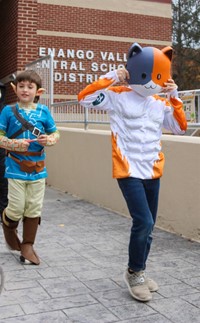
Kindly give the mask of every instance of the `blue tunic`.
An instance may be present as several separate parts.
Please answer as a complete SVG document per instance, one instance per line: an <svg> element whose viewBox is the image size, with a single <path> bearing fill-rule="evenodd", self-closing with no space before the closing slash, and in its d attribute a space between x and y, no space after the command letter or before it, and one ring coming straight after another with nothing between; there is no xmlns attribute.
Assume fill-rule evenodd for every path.
<svg viewBox="0 0 200 323"><path fill-rule="evenodd" d="M18 104L16 105L19 113L21 114L21 116L40 130L42 134L51 133L55 132L57 129L54 121L47 106L46 106L39 103L36 105L36 109L24 110L23 108L19 108ZM11 158L7 156L6 160L6 164L5 177L8 178L18 179L25 180L36 180L47 177L47 172L46 167L40 172L33 171L32 173L27 173L20 170L20 165ZM21 123L17 120L12 110L11 106L5 106L0 116L0 130L6 132L5 136L9 137L22 127ZM25 156L21 155L16 152L12 152L13 156L14 156L20 160L29 160L34 162L44 160L46 155L44 151L41 156ZM40 145L37 141L30 143L28 150L30 152L39 152L43 150L44 146ZM27 130L22 133L15 138L18 139L34 139L37 137Z"/></svg>

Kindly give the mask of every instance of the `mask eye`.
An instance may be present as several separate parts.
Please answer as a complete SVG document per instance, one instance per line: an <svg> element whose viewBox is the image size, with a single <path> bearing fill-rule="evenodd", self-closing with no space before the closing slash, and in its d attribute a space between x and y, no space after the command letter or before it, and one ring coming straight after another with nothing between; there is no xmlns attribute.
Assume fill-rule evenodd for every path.
<svg viewBox="0 0 200 323"><path fill-rule="evenodd" d="M161 74L158 74L157 77L158 80L162 79L161 78Z"/></svg>
<svg viewBox="0 0 200 323"><path fill-rule="evenodd" d="M145 79L147 77L146 73L142 73L141 77L143 78L141 79Z"/></svg>

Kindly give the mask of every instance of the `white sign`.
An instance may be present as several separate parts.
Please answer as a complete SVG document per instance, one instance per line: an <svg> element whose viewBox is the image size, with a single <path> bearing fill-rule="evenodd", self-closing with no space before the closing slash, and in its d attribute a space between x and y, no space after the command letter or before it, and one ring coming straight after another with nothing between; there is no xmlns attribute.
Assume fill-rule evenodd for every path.
<svg viewBox="0 0 200 323"><path fill-rule="evenodd" d="M39 47L39 56L44 57L48 55L53 55L54 59L53 63L54 65L54 82L67 82L72 83L77 82L81 83L83 82L90 83L98 79L99 75L94 73L100 72L103 74L115 69L124 67L127 61L127 57L125 53L122 54L118 52L116 53L104 51L99 51L97 55L93 50L87 50L87 51L79 49L78 50L70 49L59 49L53 48ZM49 62L42 61L40 68L49 68Z"/></svg>

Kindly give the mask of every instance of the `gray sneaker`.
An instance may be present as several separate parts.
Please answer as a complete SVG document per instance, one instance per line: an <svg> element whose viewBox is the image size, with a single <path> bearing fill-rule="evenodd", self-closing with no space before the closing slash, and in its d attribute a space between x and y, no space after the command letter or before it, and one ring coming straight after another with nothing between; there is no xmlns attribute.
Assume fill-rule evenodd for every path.
<svg viewBox="0 0 200 323"><path fill-rule="evenodd" d="M145 275L144 271L137 272L133 272L132 274L129 273L127 268L124 274L124 277L123 277L126 284L132 297L136 299L137 300L144 302L150 301L152 298L151 292L150 292L147 281Z"/></svg>
<svg viewBox="0 0 200 323"><path fill-rule="evenodd" d="M148 287L150 291L150 292L154 292L158 291L159 287L157 283L152 279L150 277L146 276L146 275L145 273L145 278L147 282Z"/></svg>

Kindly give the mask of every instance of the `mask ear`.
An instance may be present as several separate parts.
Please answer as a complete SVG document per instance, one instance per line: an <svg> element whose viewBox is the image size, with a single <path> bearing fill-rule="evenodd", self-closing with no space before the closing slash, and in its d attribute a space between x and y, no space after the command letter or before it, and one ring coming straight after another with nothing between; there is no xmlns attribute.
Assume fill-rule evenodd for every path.
<svg viewBox="0 0 200 323"><path fill-rule="evenodd" d="M16 95L16 85L15 84L11 82L10 84Z"/></svg>
<svg viewBox="0 0 200 323"><path fill-rule="evenodd" d="M137 43L133 43L128 52L128 58L132 58L130 57L134 56L142 51L142 47Z"/></svg>
<svg viewBox="0 0 200 323"><path fill-rule="evenodd" d="M43 88L39 88L36 93L36 96L39 96L43 94L46 90Z"/></svg>
<svg viewBox="0 0 200 323"><path fill-rule="evenodd" d="M168 46L164 48L163 47L162 52L169 58L170 62L172 60L173 50L170 46Z"/></svg>

